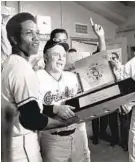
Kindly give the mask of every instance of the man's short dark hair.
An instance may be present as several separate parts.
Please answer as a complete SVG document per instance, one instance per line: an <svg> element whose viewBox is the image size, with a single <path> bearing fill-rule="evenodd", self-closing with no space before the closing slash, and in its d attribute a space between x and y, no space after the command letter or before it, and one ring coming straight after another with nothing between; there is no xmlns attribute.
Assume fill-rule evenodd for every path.
<svg viewBox="0 0 135 162"><path fill-rule="evenodd" d="M77 52L77 50L73 48L72 48L71 49L70 48L68 52L70 53L73 52Z"/></svg>
<svg viewBox="0 0 135 162"><path fill-rule="evenodd" d="M66 34L66 35L68 39L68 34L66 30L61 28L57 28L53 30L50 35L50 39L53 40L54 37L55 39L55 35L59 33L63 33Z"/></svg>
<svg viewBox="0 0 135 162"><path fill-rule="evenodd" d="M8 22L6 26L7 34L7 36L9 40L11 45L14 46L14 44L11 38L12 37L13 37L18 40L20 39L21 26L20 24L25 21L30 20L31 20L36 23L36 21L33 15L29 13L25 12L24 12L17 14L11 18Z"/></svg>

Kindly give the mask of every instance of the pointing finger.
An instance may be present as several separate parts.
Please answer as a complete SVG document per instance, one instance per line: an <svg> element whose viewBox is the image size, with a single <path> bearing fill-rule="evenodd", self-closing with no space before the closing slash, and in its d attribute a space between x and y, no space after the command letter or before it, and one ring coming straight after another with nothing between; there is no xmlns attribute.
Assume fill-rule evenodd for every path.
<svg viewBox="0 0 135 162"><path fill-rule="evenodd" d="M92 18L90 18L90 22L92 26L94 26L94 22L93 22Z"/></svg>

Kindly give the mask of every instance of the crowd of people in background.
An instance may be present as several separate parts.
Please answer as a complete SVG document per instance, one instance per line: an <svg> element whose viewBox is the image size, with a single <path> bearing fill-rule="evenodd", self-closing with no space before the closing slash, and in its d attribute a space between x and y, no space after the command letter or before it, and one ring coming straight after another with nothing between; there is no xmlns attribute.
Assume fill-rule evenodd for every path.
<svg viewBox="0 0 135 162"><path fill-rule="evenodd" d="M74 67L74 63L70 61L70 65L66 65L66 60L71 53L75 55L77 54L77 49L70 49L68 43L68 34L66 30L57 28L52 31L50 35L50 38L45 45L43 51L43 57L36 62L42 62L38 66L29 64L31 56L37 54L40 42L39 33L34 16L29 13L20 13L5 22L3 16L1 35L2 65L1 63L2 71L1 105L2 111L2 162L47 162L90 162L91 158L85 122L79 123L79 119L74 112L75 107L64 104L66 99L70 97L74 97L78 92L79 87L76 74L73 73ZM98 144L100 138L101 139L109 141L111 146L118 144L122 146L124 151L129 151L129 162L135 162L135 115L134 100L133 102L122 105L114 112L108 115L92 120L92 124L93 136L91 137L93 144ZM135 80L135 57L124 65L121 65L118 54L113 52L109 59L115 76L118 81L130 77ZM98 52L106 50L105 37L104 28L100 25L96 24L90 19L91 26L98 39L98 45L97 50L94 54ZM110 137L107 133L108 122L110 127L111 133ZM120 136L119 131L118 122L120 122Z"/></svg>

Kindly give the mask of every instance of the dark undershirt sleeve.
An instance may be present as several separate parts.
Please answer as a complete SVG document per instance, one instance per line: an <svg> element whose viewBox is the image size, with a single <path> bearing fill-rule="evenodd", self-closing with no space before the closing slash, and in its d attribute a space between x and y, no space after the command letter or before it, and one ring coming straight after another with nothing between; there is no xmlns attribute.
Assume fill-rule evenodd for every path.
<svg viewBox="0 0 135 162"><path fill-rule="evenodd" d="M53 113L53 106L55 105L43 105L43 114L44 114L52 118L53 118L57 115Z"/></svg>
<svg viewBox="0 0 135 162"><path fill-rule="evenodd" d="M19 107L20 114L19 119L21 124L27 129L34 130L32 131L41 130L43 129L47 126L48 122L48 117L45 115L41 113L40 114L40 109L37 102L33 100L34 101L31 101Z"/></svg>

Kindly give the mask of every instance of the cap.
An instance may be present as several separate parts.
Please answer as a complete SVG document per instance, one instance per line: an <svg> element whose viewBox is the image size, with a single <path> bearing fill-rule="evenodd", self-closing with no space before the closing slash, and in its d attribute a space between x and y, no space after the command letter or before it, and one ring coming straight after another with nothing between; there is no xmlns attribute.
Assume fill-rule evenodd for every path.
<svg viewBox="0 0 135 162"><path fill-rule="evenodd" d="M65 42L56 42L52 40L51 40L47 41L47 42L45 46L43 51L44 53L45 54L47 50L57 45L63 46L62 47L65 49L66 53L69 49L69 45Z"/></svg>

